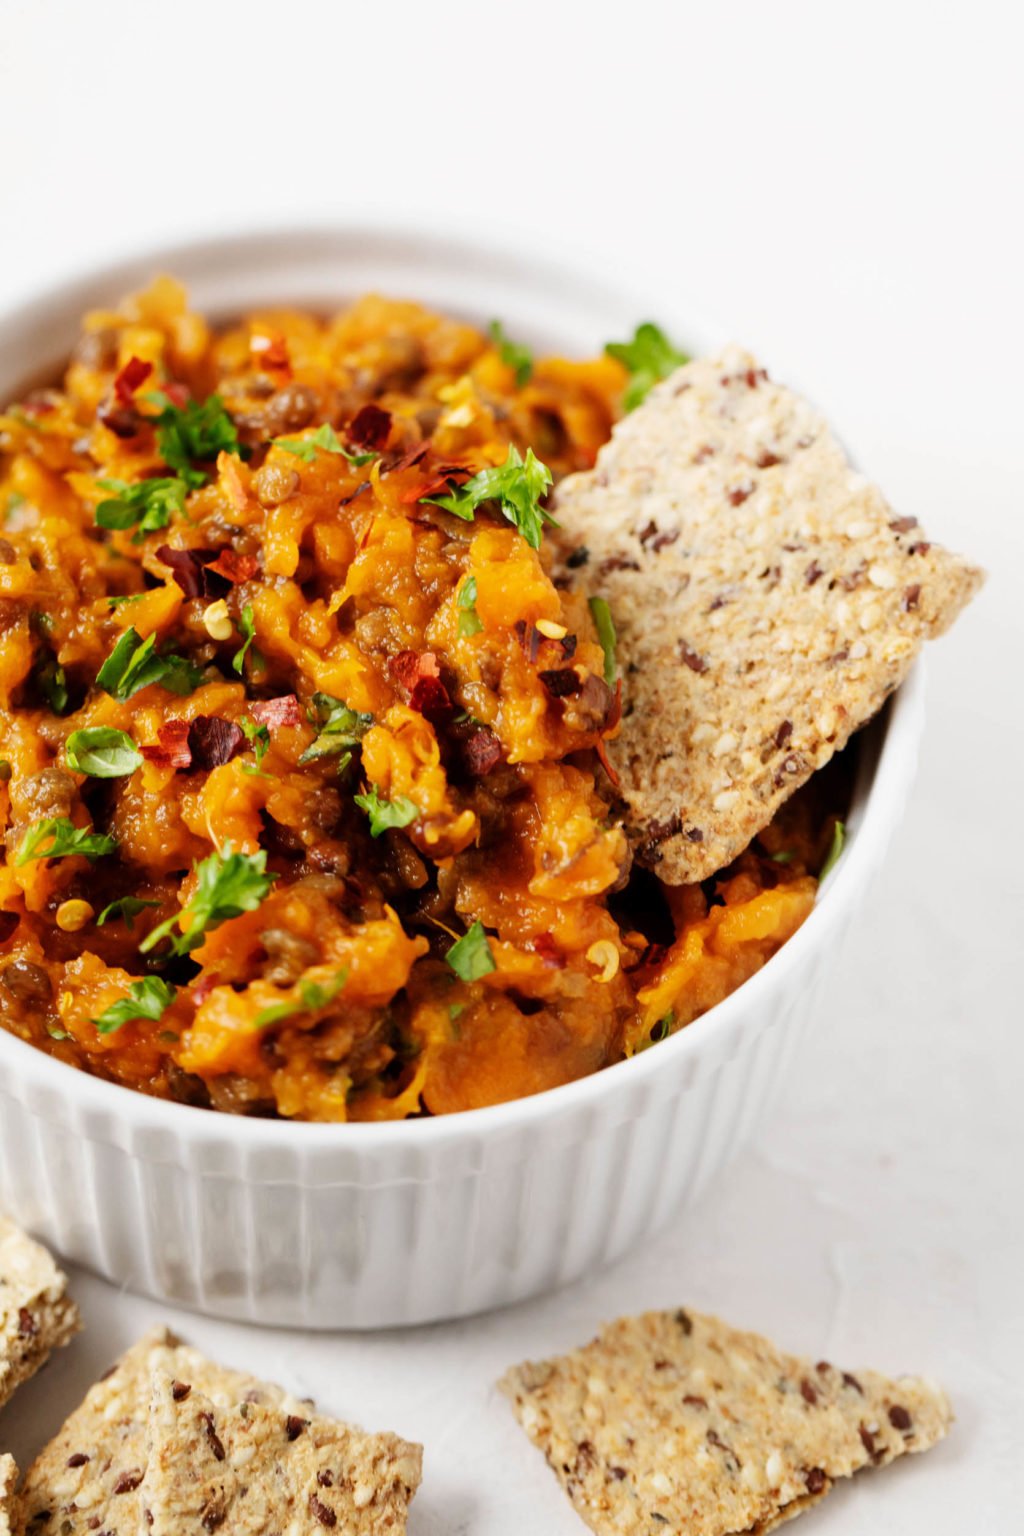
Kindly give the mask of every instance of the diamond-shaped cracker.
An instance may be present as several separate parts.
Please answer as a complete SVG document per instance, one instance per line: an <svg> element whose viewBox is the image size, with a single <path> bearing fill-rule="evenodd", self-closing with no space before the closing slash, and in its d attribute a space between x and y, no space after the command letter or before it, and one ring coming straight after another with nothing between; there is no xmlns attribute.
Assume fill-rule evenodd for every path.
<svg viewBox="0 0 1024 1536"><path fill-rule="evenodd" d="M422 1449L389 1434L369 1434L309 1413L293 1415L280 1407L242 1403L219 1408L190 1384L158 1374L154 1380L148 1465L140 1493L151 1536L175 1536L219 1529L246 1536L272 1536L279 1532L331 1529L357 1536L397 1536L406 1529L407 1509L421 1478Z"/></svg>
<svg viewBox="0 0 1024 1536"><path fill-rule="evenodd" d="M924 640L944 632L984 580L978 568L928 542L913 518L897 516L877 489L852 469L824 420L805 400L769 379L752 356L733 347L719 357L689 363L653 390L642 405L618 424L591 471L564 479L555 498L566 576L607 599L618 631L625 711L620 735L607 745L626 807L626 828L639 860L670 884L701 880L729 863L771 819L778 806L875 714L906 675Z"/></svg>
<svg viewBox="0 0 1024 1536"><path fill-rule="evenodd" d="M953 1415L942 1389L920 1378L891 1379L871 1371L850 1372L783 1353L765 1339L730 1327L715 1318L680 1310L622 1319L606 1327L590 1345L561 1358L514 1367L500 1383L525 1431L546 1456L581 1517L601 1536L736 1536L736 1532L764 1534L826 1495L834 1480L905 1453L926 1450L946 1433Z"/></svg>
<svg viewBox="0 0 1024 1536"><path fill-rule="evenodd" d="M67 1280L46 1249L28 1237L5 1217L0 1216L0 1406L7 1402L19 1384L33 1375L47 1360L52 1350L69 1342L82 1325L77 1307L67 1294Z"/></svg>
<svg viewBox="0 0 1024 1536"><path fill-rule="evenodd" d="M70 1521L66 1536L80 1536L103 1529L110 1536L137 1536L142 1528L139 1490L148 1462L148 1425L154 1372L187 1381L219 1407L247 1400L269 1404L291 1413L309 1413L308 1405L270 1384L214 1364L180 1341L163 1326L144 1335L95 1385L27 1471L21 1495L21 1515L26 1529L32 1532L58 1532Z"/></svg>

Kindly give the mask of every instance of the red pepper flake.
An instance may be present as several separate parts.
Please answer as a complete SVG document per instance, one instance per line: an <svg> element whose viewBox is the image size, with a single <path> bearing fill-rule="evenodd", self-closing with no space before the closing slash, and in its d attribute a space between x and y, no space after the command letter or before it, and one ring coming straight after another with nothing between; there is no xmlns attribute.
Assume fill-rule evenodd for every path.
<svg viewBox="0 0 1024 1536"><path fill-rule="evenodd" d="M410 504L418 501L425 497L434 495L449 488L451 482L457 483L472 476L473 471L467 466L456 464L441 464L433 467L433 472L431 476L402 492L400 499L403 504Z"/></svg>
<svg viewBox="0 0 1024 1536"><path fill-rule="evenodd" d="M613 786L617 789L620 787L620 780L608 757L607 750L603 739L599 738L595 744L595 750L603 768Z"/></svg>
<svg viewBox="0 0 1024 1536"><path fill-rule="evenodd" d="M179 409L183 409L188 404L191 397L188 387L182 383L176 381L164 382L163 393L172 405Z"/></svg>
<svg viewBox="0 0 1024 1536"><path fill-rule="evenodd" d="M349 505L365 492L371 488L371 482L368 480L363 480L353 492L339 499L338 505L339 509Z"/></svg>
<svg viewBox="0 0 1024 1536"><path fill-rule="evenodd" d="M133 355L115 377L113 387L115 396L122 406L133 406L135 392L149 377L153 371L153 364Z"/></svg>
<svg viewBox="0 0 1024 1536"><path fill-rule="evenodd" d="M173 577L187 599L212 596L212 592L207 572L212 569L212 563L219 558L217 551L206 549L176 549L166 544L159 547L156 552L158 558L171 569Z"/></svg>
<svg viewBox="0 0 1024 1536"><path fill-rule="evenodd" d="M389 670L394 681L409 693L409 706L434 722L447 716L452 710L451 698L441 678L440 669L436 655L432 652L419 653L409 650L400 653L390 661Z"/></svg>
<svg viewBox="0 0 1024 1536"><path fill-rule="evenodd" d="M171 718L161 724L158 731L158 739L156 744L142 744L140 750L145 758L162 766L168 766L174 769L186 769L191 765L192 755L188 744L189 721L178 718Z"/></svg>
<svg viewBox="0 0 1024 1536"><path fill-rule="evenodd" d="M300 725L304 720L297 696L291 694L253 703L249 709L249 714L259 724L264 725L270 730L283 727Z"/></svg>
<svg viewBox="0 0 1024 1536"><path fill-rule="evenodd" d="M7 942L11 937L17 928L20 921L18 912L4 911L0 913L0 944Z"/></svg>
<svg viewBox="0 0 1024 1536"><path fill-rule="evenodd" d="M237 724L217 716L198 715L189 724L187 740L191 755L191 766L197 770L209 770L227 763L246 747L245 735Z"/></svg>
<svg viewBox="0 0 1024 1536"><path fill-rule="evenodd" d="M250 340L250 350L263 368L273 371L282 372L291 377L292 370L287 341L284 335L278 331L267 334L254 334Z"/></svg>
<svg viewBox="0 0 1024 1536"><path fill-rule="evenodd" d="M379 452L383 450L390 432L392 423L391 413L371 402L363 406L349 424L347 433L349 444L359 452Z"/></svg>
<svg viewBox="0 0 1024 1536"><path fill-rule="evenodd" d="M440 678L440 668L435 654L431 652L419 653L413 650L405 650L393 657L389 663L389 671L393 680L410 692L421 677Z"/></svg>
<svg viewBox="0 0 1024 1536"><path fill-rule="evenodd" d="M409 699L410 707L423 715L434 723L448 716L453 710L451 698L443 682L438 678L429 676L419 678L410 692Z"/></svg>
<svg viewBox="0 0 1024 1536"><path fill-rule="evenodd" d="M207 562L205 569L219 575L235 585L249 580L258 572L259 564L257 557L249 554L240 554L229 548L224 548L215 559Z"/></svg>
<svg viewBox="0 0 1024 1536"><path fill-rule="evenodd" d="M520 619L515 622L513 629L517 639L527 658L532 663L536 662L543 637L533 624L527 625L525 620Z"/></svg>
<svg viewBox="0 0 1024 1536"><path fill-rule="evenodd" d="M381 473L394 474L405 470L421 462L428 452L430 445L426 442L421 442L410 447L397 457L389 462L381 465Z"/></svg>
<svg viewBox="0 0 1024 1536"><path fill-rule="evenodd" d="M137 436L144 427L148 425L147 421L135 408L110 405L105 405L98 410L97 415L101 423L110 431L121 440L127 440Z"/></svg>
<svg viewBox="0 0 1024 1536"><path fill-rule="evenodd" d="M461 755L466 771L475 777L484 777L501 762L503 754L501 744L497 736L485 726L477 729L461 744Z"/></svg>
<svg viewBox="0 0 1024 1536"><path fill-rule="evenodd" d="M545 932L534 938L531 943L532 949L543 961L547 966L553 969L564 969L567 963L566 957L556 944L551 932Z"/></svg>

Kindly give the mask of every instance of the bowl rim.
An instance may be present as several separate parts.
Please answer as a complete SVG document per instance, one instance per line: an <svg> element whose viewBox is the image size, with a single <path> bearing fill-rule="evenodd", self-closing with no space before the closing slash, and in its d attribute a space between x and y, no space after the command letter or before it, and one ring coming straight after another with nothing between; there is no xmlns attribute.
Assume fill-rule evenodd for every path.
<svg viewBox="0 0 1024 1536"><path fill-rule="evenodd" d="M71 1099L80 1113L106 1113L124 1128L172 1133L190 1141L287 1152L372 1154L422 1145L438 1149L489 1133L513 1132L570 1111L585 1111L610 1096L649 1086L659 1074L679 1082L687 1064L713 1040L726 1055L743 1022L799 972L805 961L849 917L888 836L913 770L923 714L924 666L920 658L873 727L882 736L874 764L859 773L854 792L855 827L840 860L821 885L814 906L802 925L754 975L689 1025L652 1048L567 1083L525 1097L436 1117L390 1121L320 1122L235 1116L149 1095L64 1062L0 1027L0 1063L4 1068L3 1093L22 1099L14 1084ZM592 264L566 260L566 247L555 257L538 258L521 239L517 248L469 237L433 235L413 219L375 215L361 220L312 219L286 227L233 222L195 238L156 243L21 294L0 309L0 334L13 323L24 325L51 308L96 303L95 293L132 285L146 266L172 270L202 258L280 251L296 261L296 249L354 239L413 242L436 260L481 262L513 281L528 274L532 285L570 284L598 301L623 307L632 302L637 320L646 312L646 300L617 280L611 282ZM709 347L725 337L724 329L677 298L657 306L680 335Z"/></svg>

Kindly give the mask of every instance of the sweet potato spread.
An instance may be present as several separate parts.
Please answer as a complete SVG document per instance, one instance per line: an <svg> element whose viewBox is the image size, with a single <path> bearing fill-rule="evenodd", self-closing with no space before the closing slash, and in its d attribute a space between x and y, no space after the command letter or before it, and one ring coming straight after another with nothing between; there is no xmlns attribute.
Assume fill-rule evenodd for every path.
<svg viewBox="0 0 1024 1536"><path fill-rule="evenodd" d="M314 1120L394 1118L467 1109L536 1092L599 1069L687 1024L754 972L807 916L842 803L840 776L818 776L732 866L702 884L669 891L632 864L605 749L624 708L610 617L601 600L556 586L543 536L549 486L591 465L638 380L626 361L537 359L508 339L399 301L367 296L331 319L292 310L263 311L220 329L190 311L180 286L165 278L115 312L90 314L63 378L0 416L0 1017L8 1030L65 1061L139 1090L217 1109Z"/></svg>

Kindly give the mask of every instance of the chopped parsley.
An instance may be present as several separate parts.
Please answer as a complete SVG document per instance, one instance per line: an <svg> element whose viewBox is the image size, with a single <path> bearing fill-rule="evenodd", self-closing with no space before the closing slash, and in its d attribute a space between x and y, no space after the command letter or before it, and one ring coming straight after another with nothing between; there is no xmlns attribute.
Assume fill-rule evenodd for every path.
<svg viewBox="0 0 1024 1536"><path fill-rule="evenodd" d="M374 452L355 452L345 447L329 424L324 424L311 435L303 438L278 438L273 440L275 446L282 448L307 464L314 462L319 450L341 455L353 466L363 466L380 456Z"/></svg>
<svg viewBox="0 0 1024 1536"><path fill-rule="evenodd" d="M352 754L373 722L374 715L355 711L342 701L325 693L315 692L311 700L318 732L316 738L297 760L300 766L325 756L339 755L338 773L344 772L351 760Z"/></svg>
<svg viewBox="0 0 1024 1536"><path fill-rule="evenodd" d="M107 922L122 918L130 932L133 927L133 918L145 909L159 907L159 901L142 899L131 896L125 896L109 903L101 912L97 919L97 926L102 926Z"/></svg>
<svg viewBox="0 0 1024 1536"><path fill-rule="evenodd" d="M225 921L257 908L269 892L276 875L266 873L266 851L260 850L254 854L234 853L228 841L222 848L194 866L199 880L193 898L182 910L153 929L140 944L140 952L149 952L177 927L182 930L172 938L172 954L184 955L199 946L207 933ZM182 924L188 918L187 931Z"/></svg>
<svg viewBox="0 0 1024 1536"><path fill-rule="evenodd" d="M771 860L776 863L783 866L791 864L796 859L796 854L794 850L790 849L785 849L770 855Z"/></svg>
<svg viewBox="0 0 1024 1536"><path fill-rule="evenodd" d="M481 471L461 487L454 488L450 494L421 498L425 502L439 506L466 521L472 520L478 507L485 502L496 502L503 516L516 527L532 548L540 549L544 521L555 525L555 519L540 506L540 501L553 482L550 470L528 449L524 461L515 445L510 445L504 464Z"/></svg>
<svg viewBox="0 0 1024 1536"><path fill-rule="evenodd" d="M243 637L243 644L237 651L232 659L232 668L237 674L242 675L246 655L253 643L255 637L254 614L252 604L247 604L243 607L239 623L239 629ZM253 659L255 666L259 657L259 653L254 650Z"/></svg>
<svg viewBox="0 0 1024 1536"><path fill-rule="evenodd" d="M689 357L671 344L659 327L649 321L637 327L632 341L624 343L607 343L605 353L623 364L630 374L623 396L623 408L628 412L637 407L655 384L689 361Z"/></svg>
<svg viewBox="0 0 1024 1536"><path fill-rule="evenodd" d="M144 759L130 736L124 732L110 727L92 727L75 731L68 736L65 745L65 754L68 765L73 771L97 778L115 778L129 775L142 765Z"/></svg>
<svg viewBox="0 0 1024 1536"><path fill-rule="evenodd" d="M475 981L496 970L496 964L482 923L477 919L463 936L450 947L445 957L446 963L464 983Z"/></svg>
<svg viewBox="0 0 1024 1536"><path fill-rule="evenodd" d="M270 733L266 724L259 724L248 717L243 716L236 722L252 748L255 760L254 764L241 763L242 771L252 775L258 775L267 779L271 776L261 772L261 765L270 744Z"/></svg>
<svg viewBox="0 0 1024 1536"><path fill-rule="evenodd" d="M254 1027L260 1029L298 1014L316 1011L323 1008L335 998L344 986L348 978L348 969L342 969L333 977L324 983L303 979L298 982L298 996L264 1008L255 1016Z"/></svg>
<svg viewBox="0 0 1024 1536"><path fill-rule="evenodd" d="M172 652L157 654L155 648L155 634L151 634L144 642L133 627L129 627L121 636L97 674L96 683L113 697L123 702L145 687L157 683L180 696L191 693L202 680L202 672L184 657Z"/></svg>
<svg viewBox="0 0 1024 1536"><path fill-rule="evenodd" d="M222 450L246 458L248 453L239 442L235 425L219 396L212 393L203 404L191 399L182 407L175 406L165 394L157 393L146 397L161 407L159 415L155 418L158 448L165 463L176 472L189 491L207 483L208 475L194 465L214 461Z"/></svg>
<svg viewBox="0 0 1024 1536"><path fill-rule="evenodd" d="M142 600L150 594L146 591L137 593L113 596L108 596L106 600L111 610L126 604L133 604Z"/></svg>
<svg viewBox="0 0 1024 1536"><path fill-rule="evenodd" d="M516 386L521 389L530 379L533 369L533 358L531 350L523 345L512 341L506 334L501 321L494 319L489 326L489 334L504 364L514 370Z"/></svg>
<svg viewBox="0 0 1024 1536"><path fill-rule="evenodd" d="M369 816L371 837L377 838L388 830L404 828L414 821L420 814L418 806L409 798L400 796L392 800L381 798L375 786L366 793L354 796L354 801Z"/></svg>
<svg viewBox="0 0 1024 1536"><path fill-rule="evenodd" d="M614 685L617 671L616 652L617 635L607 600L601 597L593 597L588 600L590 610L604 654L604 680L609 687Z"/></svg>
<svg viewBox="0 0 1024 1536"><path fill-rule="evenodd" d="M818 876L819 882L824 880L837 863L845 845L846 835L845 823L837 818L834 825L831 843Z"/></svg>
<svg viewBox="0 0 1024 1536"><path fill-rule="evenodd" d="M457 597L457 607L459 611L459 634L465 636L474 636L484 628L476 608L478 593L476 576L470 575L464 580L459 589Z"/></svg>
<svg viewBox="0 0 1024 1536"><path fill-rule="evenodd" d="M101 489L115 493L112 497L100 502L95 509L95 523L107 529L122 530L138 526L133 542L140 542L148 533L167 527L173 515L183 512L188 488L180 477L147 479L131 484L115 479L98 481Z"/></svg>
<svg viewBox="0 0 1024 1536"><path fill-rule="evenodd" d="M96 833L90 827L78 828L67 818L43 818L27 828L13 864L20 866L35 860L80 855L93 860L111 853L117 849L116 839L109 835Z"/></svg>
<svg viewBox="0 0 1024 1536"><path fill-rule="evenodd" d="M127 997L118 1000L112 1004L93 1022L100 1033L107 1034L115 1032L131 1021L144 1019L158 1021L166 1010L175 1001L176 989L158 977L146 977L131 983Z"/></svg>
<svg viewBox="0 0 1024 1536"><path fill-rule="evenodd" d="M63 715L68 708L69 697L65 669L52 657L37 666L33 673L33 678L39 690L45 698L54 714Z"/></svg>

